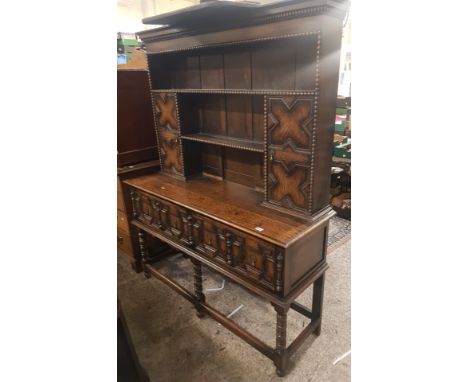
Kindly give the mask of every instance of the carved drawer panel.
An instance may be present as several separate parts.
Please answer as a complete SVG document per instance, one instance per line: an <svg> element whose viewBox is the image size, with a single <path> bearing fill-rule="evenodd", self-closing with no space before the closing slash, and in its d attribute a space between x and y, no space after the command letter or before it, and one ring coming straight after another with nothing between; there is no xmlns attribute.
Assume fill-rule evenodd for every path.
<svg viewBox="0 0 468 382"><path fill-rule="evenodd" d="M194 219L191 211L184 208L178 207L182 230L182 236L180 237L181 241L190 247L191 247L195 244L194 237Z"/></svg>
<svg viewBox="0 0 468 382"><path fill-rule="evenodd" d="M198 251L212 258L216 257L218 254L218 243L217 230L216 226L209 222L209 219L205 219L198 217L199 221L201 222L200 231L196 248Z"/></svg>
<svg viewBox="0 0 468 382"><path fill-rule="evenodd" d="M133 214L138 220L146 224L151 225L155 222L157 226L156 220L160 217L155 213L153 206L154 199L153 201L148 195L142 193L136 192L132 192Z"/></svg>
<svg viewBox="0 0 468 382"><path fill-rule="evenodd" d="M244 263L247 272L250 276L260 280L263 279L267 282L273 284L275 273L275 266L274 247L266 243L263 243L249 238L247 240L246 251L246 255Z"/></svg>
<svg viewBox="0 0 468 382"><path fill-rule="evenodd" d="M204 233L198 236L203 240L197 243L196 250L204 255L213 259L230 269L238 273L253 279L271 290L276 290L277 269L275 247L257 238L249 236L223 224L214 221L206 217L197 217L202 223L201 231Z"/></svg>
<svg viewBox="0 0 468 382"><path fill-rule="evenodd" d="M160 229L165 230L169 225L169 208L167 204L152 197L151 201L151 205L153 210L153 216L152 225Z"/></svg>
<svg viewBox="0 0 468 382"><path fill-rule="evenodd" d="M194 213L188 209L136 190L132 190L131 194L134 218L147 225L152 229L177 242L228 269L251 279L270 290L280 292L282 287L282 263L278 264L278 255L282 251L274 246L260 239L238 231L226 225L204 216Z"/></svg>
<svg viewBox="0 0 468 382"><path fill-rule="evenodd" d="M185 233L183 229L184 228L183 226L181 213L182 211L176 206L172 204L169 204L169 233L175 237L179 239L181 239Z"/></svg>

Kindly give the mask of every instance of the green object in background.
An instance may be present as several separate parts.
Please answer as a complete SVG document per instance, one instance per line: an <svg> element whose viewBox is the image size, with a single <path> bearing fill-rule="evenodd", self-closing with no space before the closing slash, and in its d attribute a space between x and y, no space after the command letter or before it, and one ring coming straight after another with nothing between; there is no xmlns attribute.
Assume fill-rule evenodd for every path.
<svg viewBox="0 0 468 382"><path fill-rule="evenodd" d="M137 46L139 45L137 40L129 39L119 39L120 45L127 46Z"/></svg>
<svg viewBox="0 0 468 382"><path fill-rule="evenodd" d="M334 156L341 158L344 158L351 159L351 151L352 150L348 149L349 145L349 143L342 143L334 148Z"/></svg>
<svg viewBox="0 0 468 382"><path fill-rule="evenodd" d="M336 108L336 114L339 115L347 115L347 109L345 108Z"/></svg>
<svg viewBox="0 0 468 382"><path fill-rule="evenodd" d="M121 40L117 40L117 52L122 54L126 53L130 53L134 52L134 50L138 48L138 44L136 45L123 45L121 44Z"/></svg>
<svg viewBox="0 0 468 382"><path fill-rule="evenodd" d="M340 122L342 123L335 123L335 132L339 134L344 132L346 128L346 124L345 121Z"/></svg>
<svg viewBox="0 0 468 382"><path fill-rule="evenodd" d="M344 148L340 146L336 146L334 150L334 156L337 157L342 158L351 159L351 151Z"/></svg>
<svg viewBox="0 0 468 382"><path fill-rule="evenodd" d="M135 34L134 33L130 33L118 32L117 35L117 53L122 54L126 54L131 53L140 45Z"/></svg>

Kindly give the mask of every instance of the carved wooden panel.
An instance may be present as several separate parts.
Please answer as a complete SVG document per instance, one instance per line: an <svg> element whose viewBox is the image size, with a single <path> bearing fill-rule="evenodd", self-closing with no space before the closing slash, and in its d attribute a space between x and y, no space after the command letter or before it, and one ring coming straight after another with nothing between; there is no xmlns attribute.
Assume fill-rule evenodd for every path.
<svg viewBox="0 0 468 382"><path fill-rule="evenodd" d="M279 292L282 287L282 263L277 254L281 250L272 245L257 238L238 231L226 225L217 222L209 218L195 213L189 209L185 208L133 189L131 193L134 218L147 225L152 229L177 242L198 252L208 258L213 259L223 266L247 277L255 280L268 289Z"/></svg>
<svg viewBox="0 0 468 382"><path fill-rule="evenodd" d="M154 212L153 208L151 200L146 194L135 193L134 214L136 210L136 216L138 220L149 225L153 224Z"/></svg>
<svg viewBox="0 0 468 382"><path fill-rule="evenodd" d="M205 222L204 227L203 242L202 244L204 249L204 253L212 257L215 257L218 253L218 241L216 232L210 225Z"/></svg>
<svg viewBox="0 0 468 382"><path fill-rule="evenodd" d="M160 201L152 198L151 203L153 210L153 218L152 225L160 229L165 230L167 226L167 220L165 219L168 209L167 205Z"/></svg>
<svg viewBox="0 0 468 382"><path fill-rule="evenodd" d="M266 181L266 202L278 207L302 213L308 213L311 208L311 168L313 152L314 130L314 99L310 97L266 97L265 101L266 113L266 138L267 142L266 163L267 176Z"/></svg>
<svg viewBox="0 0 468 382"><path fill-rule="evenodd" d="M237 236L233 239L232 244L232 261L234 266L240 266L244 263L245 255L245 239L241 237Z"/></svg>
<svg viewBox="0 0 468 382"><path fill-rule="evenodd" d="M177 108L177 99L175 93L161 93L157 94L153 93L153 97L156 123L160 158L162 170L177 175L183 175L183 164L181 146L179 122Z"/></svg>

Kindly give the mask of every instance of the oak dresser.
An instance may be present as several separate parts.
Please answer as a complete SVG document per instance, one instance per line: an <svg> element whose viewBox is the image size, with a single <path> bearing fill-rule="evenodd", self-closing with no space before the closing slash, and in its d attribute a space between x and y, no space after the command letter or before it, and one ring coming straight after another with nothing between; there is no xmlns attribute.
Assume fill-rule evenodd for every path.
<svg viewBox="0 0 468 382"><path fill-rule="evenodd" d="M320 335L326 261L328 223L334 213L328 204L332 147L342 27L346 6L342 1L284 1L267 4L215 1L144 19L144 23L161 25L138 34L147 47L148 61L160 171L126 180L124 187L129 222L135 237L135 260L147 277L155 276L193 303L199 316L207 314L222 324L273 361L278 375L285 375L290 357L310 334ZM272 348L209 305L203 292L202 264L272 303L277 315L276 346ZM163 249L166 245L183 253L192 260L194 273L194 291L188 290L157 270L158 251L148 251L148 238L158 239ZM287 344L287 313L290 308L307 317L310 322L295 340ZM294 300L312 284L311 309Z"/></svg>

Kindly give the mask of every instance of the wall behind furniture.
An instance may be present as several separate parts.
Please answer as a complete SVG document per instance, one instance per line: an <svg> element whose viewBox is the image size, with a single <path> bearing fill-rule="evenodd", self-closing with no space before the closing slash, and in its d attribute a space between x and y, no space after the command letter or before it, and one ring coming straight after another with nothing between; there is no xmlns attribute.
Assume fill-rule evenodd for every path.
<svg viewBox="0 0 468 382"><path fill-rule="evenodd" d="M198 0L117 0L117 30L115 31L132 33L148 29L154 28L154 25L145 25L140 22L143 18L168 12L195 5L201 2Z"/></svg>

